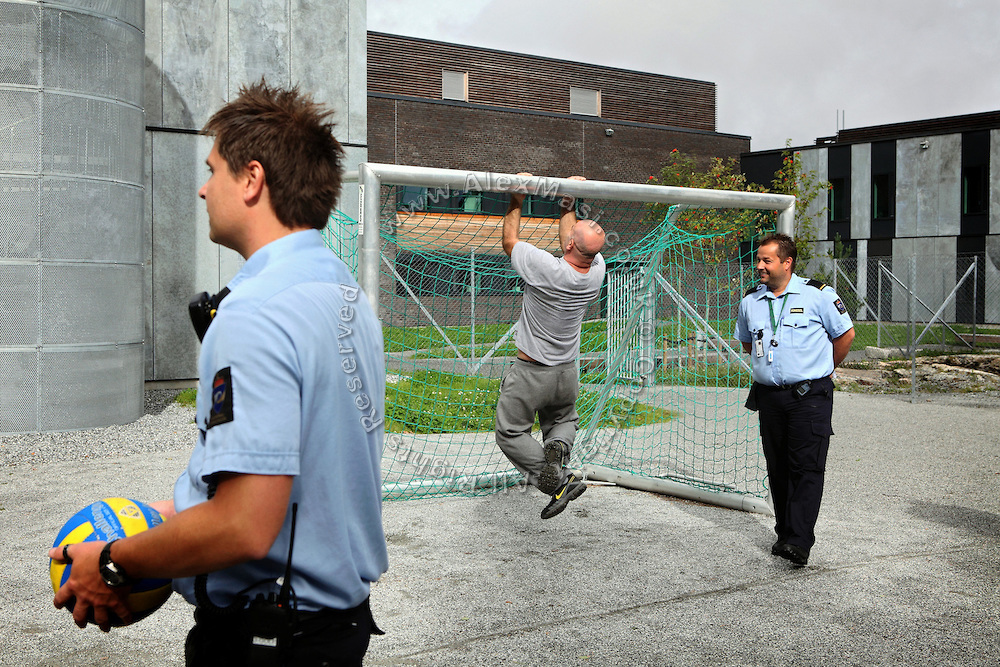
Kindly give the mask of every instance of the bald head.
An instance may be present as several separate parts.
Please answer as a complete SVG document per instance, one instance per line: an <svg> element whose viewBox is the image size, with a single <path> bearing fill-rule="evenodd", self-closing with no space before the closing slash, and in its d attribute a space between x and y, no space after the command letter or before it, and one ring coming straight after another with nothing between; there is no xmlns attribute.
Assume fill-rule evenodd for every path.
<svg viewBox="0 0 1000 667"><path fill-rule="evenodd" d="M599 224L592 220L584 219L577 222L573 229L571 237L575 249L584 257L592 260L595 255L602 250L605 243L605 235L604 231Z"/></svg>

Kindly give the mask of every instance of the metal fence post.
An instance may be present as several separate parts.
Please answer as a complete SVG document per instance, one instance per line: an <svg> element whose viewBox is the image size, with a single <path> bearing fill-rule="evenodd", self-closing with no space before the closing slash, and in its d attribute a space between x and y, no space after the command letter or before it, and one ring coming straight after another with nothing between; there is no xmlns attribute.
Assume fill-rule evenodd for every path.
<svg viewBox="0 0 1000 667"><path fill-rule="evenodd" d="M883 288L882 281L882 261L878 259L877 266L878 275L877 284L878 295L877 293L877 310L876 315L877 331L877 342L876 340L877 347L881 348L882 313L882 292Z"/></svg>
<svg viewBox="0 0 1000 667"><path fill-rule="evenodd" d="M471 318L470 335L470 359L475 361L475 330L476 326L475 317L476 295L475 253L475 249L471 247L470 252L470 314Z"/></svg>
<svg viewBox="0 0 1000 667"><path fill-rule="evenodd" d="M910 351L911 363L911 403L916 402L917 391L916 386L917 381L916 374L916 355L915 318L915 292L916 270L916 255L910 257L909 286L908 293Z"/></svg>

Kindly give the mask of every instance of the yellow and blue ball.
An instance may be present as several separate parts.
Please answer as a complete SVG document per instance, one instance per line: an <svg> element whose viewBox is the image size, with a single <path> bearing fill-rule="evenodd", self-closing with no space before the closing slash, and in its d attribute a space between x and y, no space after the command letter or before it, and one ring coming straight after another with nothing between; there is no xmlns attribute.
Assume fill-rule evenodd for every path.
<svg viewBox="0 0 1000 667"><path fill-rule="evenodd" d="M137 534L162 523L163 517L159 512L145 503L125 498L107 498L90 505L75 514L60 530L52 546L56 547L90 541L109 541ZM169 597L172 591L171 580L146 578L138 581L134 584L126 600L126 604L132 613L133 622L142 619L156 611ZM72 565L50 560L50 576L55 592L69 579ZM121 621L115 618L111 625L121 625ZM72 609L72 601L66 607Z"/></svg>

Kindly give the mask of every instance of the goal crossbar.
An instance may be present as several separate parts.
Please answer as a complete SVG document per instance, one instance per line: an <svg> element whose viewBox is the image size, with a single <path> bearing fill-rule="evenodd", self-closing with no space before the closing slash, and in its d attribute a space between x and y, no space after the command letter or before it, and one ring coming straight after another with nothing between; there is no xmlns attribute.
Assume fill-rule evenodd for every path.
<svg viewBox="0 0 1000 667"><path fill-rule="evenodd" d="M378 313L380 200L379 193L382 185L416 186L504 193L544 194L552 196L567 195L581 198L612 199L635 202L690 205L707 208L737 208L778 211L777 231L793 236L794 227L795 197L791 195L691 188L536 176L526 177L510 174L376 163L361 163L357 173L359 188L359 283Z"/></svg>

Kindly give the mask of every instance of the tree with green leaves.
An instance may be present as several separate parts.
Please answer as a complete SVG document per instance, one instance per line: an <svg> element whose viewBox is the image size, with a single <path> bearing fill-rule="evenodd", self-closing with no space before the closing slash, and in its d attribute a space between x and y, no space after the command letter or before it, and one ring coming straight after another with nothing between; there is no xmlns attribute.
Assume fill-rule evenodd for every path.
<svg viewBox="0 0 1000 667"><path fill-rule="evenodd" d="M815 255L814 250L818 226L826 217L826 206L813 210L813 204L830 189L829 183L818 178L815 172L804 170L799 152L793 152L788 141L782 156L782 166L775 172L770 189L748 181L740 169L736 158L710 158L707 168L693 156L674 149L658 175L649 177L648 184L739 191L790 194L796 196L795 233L799 265L805 267ZM676 226L692 234L715 234L728 228L737 228L738 238L731 235L702 243L706 248L706 259L718 261L735 258L739 241L756 236L764 231L765 219L758 211L741 212L734 221L732 214L723 215L721 211L708 210L682 212ZM659 221L666 217L669 207L664 204L649 204L648 220Z"/></svg>

